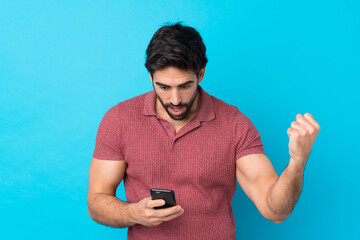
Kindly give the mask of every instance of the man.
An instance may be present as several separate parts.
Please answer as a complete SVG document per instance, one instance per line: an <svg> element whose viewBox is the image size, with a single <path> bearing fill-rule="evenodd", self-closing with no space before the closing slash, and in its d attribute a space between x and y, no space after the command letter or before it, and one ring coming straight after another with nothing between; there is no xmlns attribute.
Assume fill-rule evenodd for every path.
<svg viewBox="0 0 360 240"><path fill-rule="evenodd" d="M198 85L203 80L207 59L205 54L206 49L198 32L194 29L177 23L160 28L153 36L146 51L147 57L145 65L148 70L154 90L117 104L108 110L101 122L97 133L95 149L89 172L89 189L87 199L89 214L94 221L112 227L128 227L128 239L235 239L235 224L231 203L236 187L236 178L244 191L264 217L276 223L281 223L290 215L301 192L304 168L320 127L311 114L298 114L288 130L290 162L279 178L270 161L264 153L260 135L251 121L234 106L228 104L208 94ZM150 196L150 188L173 189L176 195L177 206L161 209L153 208L164 204L163 200L152 200ZM123 178L127 198L127 202L116 198L116 190Z"/></svg>

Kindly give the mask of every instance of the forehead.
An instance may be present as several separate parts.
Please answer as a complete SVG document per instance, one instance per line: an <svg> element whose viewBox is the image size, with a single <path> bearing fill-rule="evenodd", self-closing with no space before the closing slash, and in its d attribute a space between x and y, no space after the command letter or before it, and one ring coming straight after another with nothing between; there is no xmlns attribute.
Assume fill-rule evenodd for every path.
<svg viewBox="0 0 360 240"><path fill-rule="evenodd" d="M192 80L193 81L195 82L197 78L196 74L192 71L190 71L182 70L171 66L161 70L155 71L153 75L154 81L160 83L171 86L176 86Z"/></svg>

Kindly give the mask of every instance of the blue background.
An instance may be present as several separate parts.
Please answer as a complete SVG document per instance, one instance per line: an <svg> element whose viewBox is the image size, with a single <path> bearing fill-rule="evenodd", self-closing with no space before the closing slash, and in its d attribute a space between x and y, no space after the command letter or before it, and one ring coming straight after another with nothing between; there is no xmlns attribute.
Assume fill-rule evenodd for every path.
<svg viewBox="0 0 360 240"><path fill-rule="evenodd" d="M360 239L359 220L359 161L358 140L360 60L360 1L322 1L318 0L290 1L245 0L239 1L138 1L134 3L126 1L0 1L0 226L2 239L97 239L101 238L126 239L127 229L116 229L97 224L88 216L86 201L89 168L99 124L106 111L117 103L153 89L144 66L146 48L154 32L165 23L179 21L194 27L200 32L207 47L208 63L202 87L212 95L236 106L250 118L262 136L265 151L279 175L289 162L287 130L297 114L311 112L322 128L315 142L305 173L303 192L291 216L279 226L264 218L238 186L233 202L238 239ZM126 200L122 182L116 194L120 199Z"/></svg>

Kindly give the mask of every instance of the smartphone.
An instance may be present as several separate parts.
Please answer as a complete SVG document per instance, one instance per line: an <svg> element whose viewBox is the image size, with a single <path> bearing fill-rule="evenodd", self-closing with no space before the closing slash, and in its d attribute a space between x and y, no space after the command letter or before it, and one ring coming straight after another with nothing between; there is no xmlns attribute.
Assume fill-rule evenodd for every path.
<svg viewBox="0 0 360 240"><path fill-rule="evenodd" d="M153 207L156 209L168 208L169 207L176 206L175 193L173 190L165 189L160 189L152 188L150 191L151 196L152 200L160 199L164 199L165 201L165 205L158 207Z"/></svg>

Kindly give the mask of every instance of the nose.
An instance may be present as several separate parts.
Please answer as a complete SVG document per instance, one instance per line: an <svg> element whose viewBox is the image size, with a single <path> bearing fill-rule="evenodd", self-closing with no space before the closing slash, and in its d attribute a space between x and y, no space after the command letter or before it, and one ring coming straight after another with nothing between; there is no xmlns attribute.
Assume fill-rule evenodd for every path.
<svg viewBox="0 0 360 240"><path fill-rule="evenodd" d="M174 105L176 106L180 104L181 102L181 97L179 91L175 89L175 90L172 91L171 96L170 102Z"/></svg>

